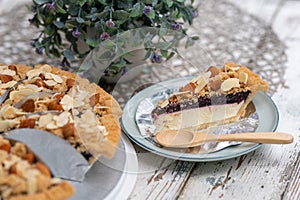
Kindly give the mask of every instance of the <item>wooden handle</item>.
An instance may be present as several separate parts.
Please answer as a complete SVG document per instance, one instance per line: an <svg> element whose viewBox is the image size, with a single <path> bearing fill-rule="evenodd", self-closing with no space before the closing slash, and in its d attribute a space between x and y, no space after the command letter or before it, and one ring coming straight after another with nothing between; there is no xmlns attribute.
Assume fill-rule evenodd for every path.
<svg viewBox="0 0 300 200"><path fill-rule="evenodd" d="M257 143L272 144L288 144L293 142L293 136L289 134L285 133L277 132L250 132L252 133L247 133L229 134L225 134L210 136L214 134L209 134L208 139L211 141L215 140L220 141L232 141L251 142Z"/></svg>

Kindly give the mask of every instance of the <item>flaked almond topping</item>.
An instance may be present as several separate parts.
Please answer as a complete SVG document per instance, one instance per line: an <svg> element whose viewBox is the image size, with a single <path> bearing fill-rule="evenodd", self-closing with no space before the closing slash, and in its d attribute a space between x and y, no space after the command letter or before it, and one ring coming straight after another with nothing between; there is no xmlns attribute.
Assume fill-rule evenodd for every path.
<svg viewBox="0 0 300 200"><path fill-rule="evenodd" d="M209 85L212 91L216 91L220 89L222 82L223 81L219 79L215 79L217 80L214 80L210 82L209 81Z"/></svg>
<svg viewBox="0 0 300 200"><path fill-rule="evenodd" d="M1 112L0 114L3 118L7 119L11 119L16 117L17 115L17 109L12 106L11 106L7 104L5 105L1 108Z"/></svg>
<svg viewBox="0 0 300 200"><path fill-rule="evenodd" d="M39 76L42 80L45 80L45 75L42 73L40 73Z"/></svg>
<svg viewBox="0 0 300 200"><path fill-rule="evenodd" d="M214 66L210 66L212 67L209 67L207 71L210 71L211 73L210 77L214 77L220 73L220 69Z"/></svg>
<svg viewBox="0 0 300 200"><path fill-rule="evenodd" d="M53 121L52 121L46 125L46 128L51 130L52 129L57 129L58 128L55 122Z"/></svg>
<svg viewBox="0 0 300 200"><path fill-rule="evenodd" d="M70 114L69 112L64 112L60 114L61 115L55 116L52 118L55 120L56 124L58 127L62 127L66 125L67 124L69 120Z"/></svg>
<svg viewBox="0 0 300 200"><path fill-rule="evenodd" d="M21 109L25 112L34 112L35 108L35 104L33 99L29 99L27 100L22 104Z"/></svg>
<svg viewBox="0 0 300 200"><path fill-rule="evenodd" d="M43 71L47 72L51 72L52 71L52 67L50 65L44 64L43 67L42 65L40 69Z"/></svg>
<svg viewBox="0 0 300 200"><path fill-rule="evenodd" d="M27 160L29 164L32 164L33 163L35 158L33 154L34 153L29 153L25 154L23 157L22 155L22 159L26 160L26 162Z"/></svg>
<svg viewBox="0 0 300 200"><path fill-rule="evenodd" d="M17 67L14 65L9 65L7 68L16 72L17 72Z"/></svg>
<svg viewBox="0 0 300 200"><path fill-rule="evenodd" d="M63 111L64 110L63 105L60 104L56 101L51 101L53 102L49 102L47 108L48 106L48 110L54 110Z"/></svg>
<svg viewBox="0 0 300 200"><path fill-rule="evenodd" d="M46 87L46 86L45 82L41 79L36 79L35 83L33 83L39 87Z"/></svg>
<svg viewBox="0 0 300 200"><path fill-rule="evenodd" d="M160 105L161 109L162 108L166 107L169 103L169 102L168 98L167 100L163 101Z"/></svg>
<svg viewBox="0 0 300 200"><path fill-rule="evenodd" d="M209 81L209 78L206 76L202 76L198 78L196 87L194 93L198 93L206 86Z"/></svg>
<svg viewBox="0 0 300 200"><path fill-rule="evenodd" d="M0 146L0 150L1 150L5 151L9 153L11 149L11 144L9 143L5 143L1 145Z"/></svg>
<svg viewBox="0 0 300 200"><path fill-rule="evenodd" d="M10 94L10 99L16 101L17 101L25 97L33 94L37 92L33 90L28 88L25 88L19 91L11 91Z"/></svg>
<svg viewBox="0 0 300 200"><path fill-rule="evenodd" d="M196 87L195 83L191 83L191 82L187 84L183 87L181 89L180 87L180 92L187 91L192 92L190 93L194 93Z"/></svg>
<svg viewBox="0 0 300 200"><path fill-rule="evenodd" d="M45 115L40 116L40 118L38 122L39 126L42 127L46 128L47 125L52 121L53 117L50 113Z"/></svg>
<svg viewBox="0 0 300 200"><path fill-rule="evenodd" d="M15 76L16 75L16 71L8 69L4 70L1 74L12 76Z"/></svg>
<svg viewBox="0 0 300 200"><path fill-rule="evenodd" d="M239 82L242 83L246 84L248 79L248 74L244 72L241 72L239 75Z"/></svg>
<svg viewBox="0 0 300 200"><path fill-rule="evenodd" d="M6 120L4 121L0 121L0 132L2 132L6 131L10 128L16 127L18 123L17 120Z"/></svg>
<svg viewBox="0 0 300 200"><path fill-rule="evenodd" d="M13 80L13 77L10 75L4 74L0 74L0 79L2 83L7 83Z"/></svg>
<svg viewBox="0 0 300 200"><path fill-rule="evenodd" d="M59 76L51 73L51 77L54 78L52 79L58 83L63 83L63 79Z"/></svg>
<svg viewBox="0 0 300 200"><path fill-rule="evenodd" d="M230 79L226 79L221 85L221 90L225 92L230 90L235 87L240 87L239 80L238 78L228 78Z"/></svg>
<svg viewBox="0 0 300 200"><path fill-rule="evenodd" d="M0 85L2 89L5 89L13 87L17 82L18 81L12 81L14 80L10 81L6 83L1 83L1 85Z"/></svg>
<svg viewBox="0 0 300 200"><path fill-rule="evenodd" d="M50 80L54 79L52 78L51 73L46 72L44 73L45 79Z"/></svg>
<svg viewBox="0 0 300 200"><path fill-rule="evenodd" d="M89 99L89 103L91 106L95 106L99 101L100 97L100 93L99 93L92 95Z"/></svg>
<svg viewBox="0 0 300 200"><path fill-rule="evenodd" d="M27 76L29 80L35 78L33 77L38 77L40 73L41 73L43 72L39 69L33 69L31 70L30 70L26 72L26 76Z"/></svg>
<svg viewBox="0 0 300 200"><path fill-rule="evenodd" d="M60 102L64 110L68 111L69 110L73 108L73 102L74 102L72 97L68 95L65 95L61 100L61 102Z"/></svg>
<svg viewBox="0 0 300 200"><path fill-rule="evenodd" d="M27 119L21 120L20 123L19 128L34 128L35 126L36 119L29 118Z"/></svg>
<svg viewBox="0 0 300 200"><path fill-rule="evenodd" d="M73 136L74 136L75 130L74 123L70 123L66 124L66 125L62 127L64 137L67 138Z"/></svg>
<svg viewBox="0 0 300 200"><path fill-rule="evenodd" d="M73 79L68 78L66 81L66 84L68 88L70 88L74 86L75 84L75 80Z"/></svg>
<svg viewBox="0 0 300 200"><path fill-rule="evenodd" d="M47 80L43 82L45 83L45 84L50 87L53 86L54 86L58 83L56 81L52 80Z"/></svg>

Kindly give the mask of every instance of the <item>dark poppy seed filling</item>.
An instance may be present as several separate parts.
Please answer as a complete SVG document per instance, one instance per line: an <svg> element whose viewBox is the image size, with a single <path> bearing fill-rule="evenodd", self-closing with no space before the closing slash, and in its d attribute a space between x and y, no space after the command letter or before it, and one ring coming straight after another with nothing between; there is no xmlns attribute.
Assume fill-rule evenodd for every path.
<svg viewBox="0 0 300 200"><path fill-rule="evenodd" d="M200 97L197 99L183 99L177 102L171 102L166 106L162 108L160 107L155 108L152 112L152 117L154 117L166 113L172 113L184 110L202 107L213 105L221 105L228 104L239 103L247 99L247 98L250 93L250 91L241 91L243 92L239 92L232 94L222 94L209 97L208 96Z"/></svg>

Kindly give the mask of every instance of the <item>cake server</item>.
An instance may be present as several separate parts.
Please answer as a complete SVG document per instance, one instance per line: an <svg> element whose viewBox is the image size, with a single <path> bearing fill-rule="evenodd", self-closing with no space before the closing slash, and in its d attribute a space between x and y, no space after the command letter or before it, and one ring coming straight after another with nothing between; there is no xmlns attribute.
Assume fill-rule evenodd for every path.
<svg viewBox="0 0 300 200"><path fill-rule="evenodd" d="M81 182L84 180L86 172L90 169L91 166L83 156L78 152L66 141L48 132L35 129L23 128L19 129L15 129L5 133L3 135L4 138L10 139L22 142L28 146L38 158L47 165L54 176L64 179L74 181Z"/></svg>

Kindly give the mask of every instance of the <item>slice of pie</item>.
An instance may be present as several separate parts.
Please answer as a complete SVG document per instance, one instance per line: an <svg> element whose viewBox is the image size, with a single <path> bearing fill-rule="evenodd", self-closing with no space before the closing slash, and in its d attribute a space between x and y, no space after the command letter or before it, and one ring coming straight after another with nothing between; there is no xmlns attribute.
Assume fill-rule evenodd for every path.
<svg viewBox="0 0 300 200"><path fill-rule="evenodd" d="M247 106L258 91L267 91L269 85L257 75L246 67L235 64L231 62L228 62L220 69L216 67L211 67L205 72L194 78L181 88L168 99L160 101L157 106L152 112L153 121L157 131L164 129L177 129L192 128L201 129L216 124L221 124L236 121L243 117Z"/></svg>
<svg viewBox="0 0 300 200"><path fill-rule="evenodd" d="M53 178L47 166L40 161L38 159L27 147L27 146L22 143L5 139L0 136L0 199L7 200L63 200L69 198L74 194L74 187L66 181L63 181L57 178Z"/></svg>
<svg viewBox="0 0 300 200"><path fill-rule="evenodd" d="M75 74L47 65L38 65L33 68L25 65L1 65L0 68L0 91L3 102L0 106L0 133L19 128L31 128L43 130L50 132L66 140L84 156L92 164L98 157L102 155L109 158L113 157L120 139L120 129L119 118L122 113L119 105L113 97L97 85L88 81L87 79L81 78ZM9 91L9 95L5 98L4 97Z"/></svg>

